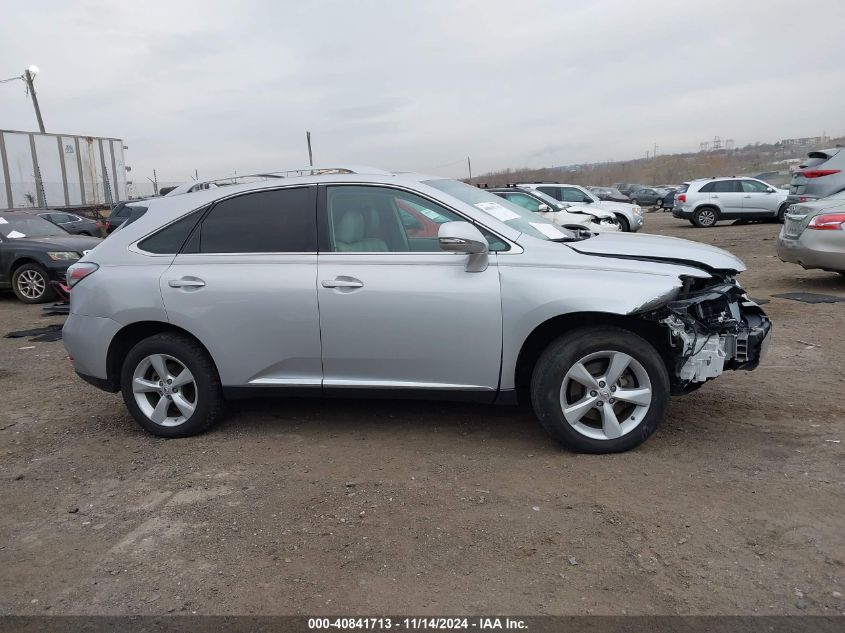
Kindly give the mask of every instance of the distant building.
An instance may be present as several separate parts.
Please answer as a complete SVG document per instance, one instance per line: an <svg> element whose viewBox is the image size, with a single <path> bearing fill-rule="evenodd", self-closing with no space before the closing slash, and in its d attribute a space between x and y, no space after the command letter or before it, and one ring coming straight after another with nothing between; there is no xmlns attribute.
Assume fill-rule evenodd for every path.
<svg viewBox="0 0 845 633"><path fill-rule="evenodd" d="M779 142L780 145L784 147L798 148L822 145L826 144L830 142L830 136L818 136L816 137L809 137L788 139L784 139Z"/></svg>

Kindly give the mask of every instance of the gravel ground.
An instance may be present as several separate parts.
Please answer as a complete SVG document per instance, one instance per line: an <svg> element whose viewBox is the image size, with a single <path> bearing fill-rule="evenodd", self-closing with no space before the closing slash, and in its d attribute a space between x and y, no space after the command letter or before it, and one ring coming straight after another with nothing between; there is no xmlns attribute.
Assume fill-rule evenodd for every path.
<svg viewBox="0 0 845 633"><path fill-rule="evenodd" d="M632 453L604 457L577 455L560 450L541 430L528 409L444 403L282 400L235 402L226 421L201 438L167 441L145 434L129 417L119 396L99 392L74 377L61 344L0 338L0 480L0 613L7 614L295 614L431 614L454 613L578 614L845 614L845 336L845 304L810 305L771 297L773 293L801 290L845 296L845 278L781 263L774 255L777 225L722 226L703 231L659 212L647 216L647 230L720 245L742 256L750 268L740 279L753 297L765 300L776 329L768 360L758 371L729 373L692 394L672 401L666 422L650 440ZM16 301L11 294L0 294L3 332L62 322Z"/></svg>

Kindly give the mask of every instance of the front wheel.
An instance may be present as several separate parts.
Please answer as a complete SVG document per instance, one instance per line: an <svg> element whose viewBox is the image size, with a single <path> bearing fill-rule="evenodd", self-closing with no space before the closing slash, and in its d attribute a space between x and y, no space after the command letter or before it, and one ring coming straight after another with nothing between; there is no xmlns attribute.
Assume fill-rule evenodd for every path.
<svg viewBox="0 0 845 633"><path fill-rule="evenodd" d="M620 230L624 232L630 232L630 225L627 219L623 216L619 215L617 218L620 226Z"/></svg>
<svg viewBox="0 0 845 633"><path fill-rule="evenodd" d="M776 222L783 224L784 222L784 217L789 208L790 204L783 204L779 209L776 218Z"/></svg>
<svg viewBox="0 0 845 633"><path fill-rule="evenodd" d="M221 417L223 405L222 391L217 370L211 357L195 340L177 333L163 333L144 339L133 347L124 360L121 375L121 389L126 406L139 425L154 435L171 438L195 435L206 430Z"/></svg>
<svg viewBox="0 0 845 633"><path fill-rule="evenodd" d="M670 391L668 373L660 356L650 343L632 332L616 327L590 327L573 331L554 341L543 353L536 364L531 381L531 398L534 411L542 425L560 444L573 451L589 453L611 453L629 450L644 442L655 430L664 417Z"/></svg>
<svg viewBox="0 0 845 633"><path fill-rule="evenodd" d="M38 264L30 263L23 265L16 269L12 276L12 282L13 290L18 299L24 303L31 304L46 302L55 297L55 291L50 285L46 270Z"/></svg>

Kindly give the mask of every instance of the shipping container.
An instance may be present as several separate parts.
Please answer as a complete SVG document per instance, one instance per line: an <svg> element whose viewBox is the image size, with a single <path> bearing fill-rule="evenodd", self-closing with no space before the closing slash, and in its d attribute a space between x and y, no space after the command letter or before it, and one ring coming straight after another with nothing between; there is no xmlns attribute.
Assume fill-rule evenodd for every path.
<svg viewBox="0 0 845 633"><path fill-rule="evenodd" d="M7 130L0 131L0 209L40 208L86 210L98 210L109 206L126 198L126 172L123 141L119 139L63 134L47 134Z"/></svg>

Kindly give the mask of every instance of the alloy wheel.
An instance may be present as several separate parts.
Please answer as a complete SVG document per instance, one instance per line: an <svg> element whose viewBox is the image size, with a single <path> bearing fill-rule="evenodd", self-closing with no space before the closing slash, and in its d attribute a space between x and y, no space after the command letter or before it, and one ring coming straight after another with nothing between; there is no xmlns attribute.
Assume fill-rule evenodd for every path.
<svg viewBox="0 0 845 633"><path fill-rule="evenodd" d="M715 223L716 219L715 214L712 210L708 209L704 209L699 212L699 221L701 225L706 226L711 226Z"/></svg>
<svg viewBox="0 0 845 633"><path fill-rule="evenodd" d="M560 402L565 420L579 433L595 440L613 440L631 432L643 421L651 405L653 396L651 383L648 374L640 362L626 353L608 350L592 353L582 358L571 367L563 379L560 391Z"/></svg>
<svg viewBox="0 0 845 633"><path fill-rule="evenodd" d="M164 354L153 354L142 359L137 365L133 375L132 387L135 400L142 413L155 424L168 427L179 426L191 417L198 404L198 392L195 379L190 370L180 361L172 356Z"/></svg>
<svg viewBox="0 0 845 633"><path fill-rule="evenodd" d="M44 276L36 270L26 270L18 276L17 283L18 289L22 295L29 299L34 300L40 298L44 293L47 286L47 282Z"/></svg>

